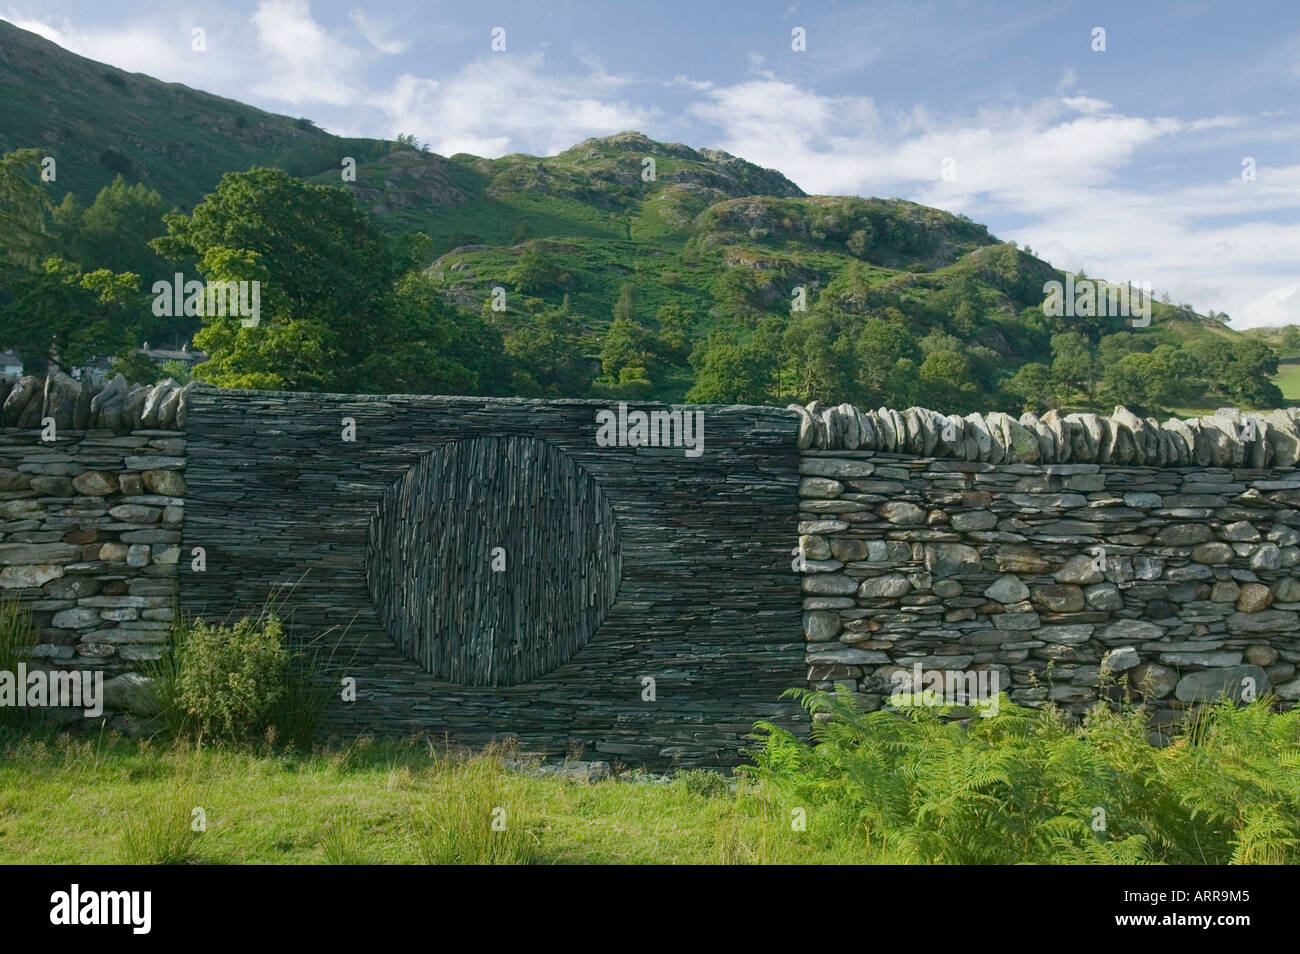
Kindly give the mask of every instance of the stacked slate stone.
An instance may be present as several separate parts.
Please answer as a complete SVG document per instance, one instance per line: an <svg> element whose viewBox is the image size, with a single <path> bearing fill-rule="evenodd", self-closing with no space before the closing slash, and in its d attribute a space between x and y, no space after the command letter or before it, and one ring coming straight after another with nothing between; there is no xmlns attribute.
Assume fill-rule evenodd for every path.
<svg viewBox="0 0 1300 954"><path fill-rule="evenodd" d="M1223 412L1199 422L1170 422L1159 431L1191 437L1180 445L1192 455L1182 467L1159 455L1132 460L1140 430L1136 418L1078 415L1110 438L1079 447L1078 456L1094 455L1092 462L1025 462L1001 415L984 415L975 434L1001 433L1001 439L969 443L971 427L947 448L977 454L980 459L943 460L918 454L940 450L938 415L918 409L864 413L811 406L802 412L804 432L799 534L806 565L803 582L808 680L817 689L847 683L869 709L885 705L899 670L978 672L993 669L1012 700L1029 706L1053 702L1074 713L1126 689L1151 704L1156 726L1175 725L1188 707L1224 692L1237 699L1272 692L1287 707L1300 697L1300 475L1294 471L1296 433L1293 414L1280 412L1254 419L1256 440L1245 440L1242 416ZM1128 451L1120 452L1116 433L1129 434Z"/></svg>
<svg viewBox="0 0 1300 954"><path fill-rule="evenodd" d="M1118 406L1109 417L1084 412L1060 416L1054 409L1040 417L1027 412L1018 419L1002 412L947 416L925 408L862 410L846 403L828 408L815 401L805 407L790 405L800 415L799 450L869 450L987 462L1135 464L1160 467L1293 467L1300 458L1300 407L1244 414L1236 409L1220 409L1216 414L1196 419L1170 419L1161 423Z"/></svg>
<svg viewBox="0 0 1300 954"><path fill-rule="evenodd" d="M196 390L187 429L189 486L183 551L203 545L209 557L206 573L183 573L182 610L191 617L235 618L257 610L278 587L291 641L317 639L330 651L327 679L355 678L357 702L344 702L336 691L325 714L326 733L426 733L474 746L511 736L525 751L563 756L570 749L647 766L731 765L743 761L755 720L766 719L795 730L807 724L806 716L782 691L800 683L804 675L798 577L790 570L791 533L797 518L796 416L780 408L694 405L704 415L704 454L688 458L681 446L606 446L598 440L599 401ZM500 599L526 599L525 610L547 626L552 613L561 631L551 649L566 645L574 654L554 668L512 685L484 685L471 671L449 673L431 653L408 654L402 629L387 630L397 598L423 613L419 600L483 599L476 612L445 604L430 620L491 620ZM610 514L587 512L607 538L558 522L564 542L545 542L556 524L543 518L546 506L516 510L509 497L549 483L516 480L515 466L490 479L468 463L475 456L468 442L501 441L506 455L523 442L543 441L598 485ZM603 603L617 583L616 596L585 646L557 606L576 592ZM515 649L500 634L463 632L463 648ZM433 575L441 565L466 584L454 598ZM450 454L459 464L447 481L431 455ZM565 481L574 502L556 510L596 506ZM492 548L503 547L507 568L492 570ZM560 590L545 595L529 587L549 580ZM581 581L581 565L605 570ZM475 585L504 589L473 595Z"/></svg>
<svg viewBox="0 0 1300 954"><path fill-rule="evenodd" d="M140 385L129 386L121 373L107 381L93 375L78 381L57 370L44 378L36 376L0 376L0 422L4 427L39 428L45 419L53 419L57 428L80 430L93 428L113 430L132 430L140 428L183 429L188 412L189 396L195 384L182 386L170 378L152 386Z"/></svg>
<svg viewBox="0 0 1300 954"><path fill-rule="evenodd" d="M121 376L98 389L55 373L45 381L29 378L1 383L5 427L0 433L0 599L15 599L31 614L37 642L27 665L51 669L97 669L105 671L105 706L117 727L126 728L120 713L151 714L156 704L146 679L133 670L162 654L174 610L185 494L186 441L175 425L184 412L186 391L170 381L151 388L127 389ZM47 440L41 417L55 418L54 440ZM80 710L60 715L79 719Z"/></svg>

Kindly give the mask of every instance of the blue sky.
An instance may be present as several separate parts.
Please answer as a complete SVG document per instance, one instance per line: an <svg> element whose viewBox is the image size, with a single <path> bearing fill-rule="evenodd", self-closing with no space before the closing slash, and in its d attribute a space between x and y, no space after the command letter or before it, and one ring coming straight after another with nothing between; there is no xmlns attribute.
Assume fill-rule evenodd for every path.
<svg viewBox="0 0 1300 954"><path fill-rule="evenodd" d="M203 3L0 1L0 16L94 59L315 121L335 133L389 138L409 132L441 154L553 153L588 137L636 128L657 139L718 147L783 172L810 193L898 196L963 213L1063 267L1117 280L1146 282L1180 302L1232 314L1234 327L1300 322L1300 2L1033 2L965 3L707 2L465 2L408 4L364 1L238 0ZM491 51L494 27L504 27L506 52ZM191 49L195 27L205 30L206 52ZM793 29L806 33L806 51L792 50ZM1096 27L1105 29L1105 51L1093 50ZM1254 181L1243 181L1242 162L1254 159Z"/></svg>

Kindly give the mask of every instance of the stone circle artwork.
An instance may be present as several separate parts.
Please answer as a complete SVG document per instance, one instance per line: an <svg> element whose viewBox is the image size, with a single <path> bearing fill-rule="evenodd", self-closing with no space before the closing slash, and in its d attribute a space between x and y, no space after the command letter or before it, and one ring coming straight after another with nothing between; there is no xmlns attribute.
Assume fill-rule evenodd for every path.
<svg viewBox="0 0 1300 954"><path fill-rule="evenodd" d="M621 563L619 532L612 510L594 479L553 445L533 437L479 437L449 442L421 458L386 494L370 527L367 554L367 583L381 621L403 654L440 679L465 686L508 686L530 681L566 663L595 633L619 590Z"/></svg>

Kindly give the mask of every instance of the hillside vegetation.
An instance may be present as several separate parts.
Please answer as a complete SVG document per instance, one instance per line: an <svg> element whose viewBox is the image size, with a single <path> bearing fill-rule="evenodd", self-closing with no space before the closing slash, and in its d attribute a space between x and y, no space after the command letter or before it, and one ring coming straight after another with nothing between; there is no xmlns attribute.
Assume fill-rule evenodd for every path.
<svg viewBox="0 0 1300 954"><path fill-rule="evenodd" d="M115 353L127 375L146 378L159 370L131 356L141 340L193 340L212 357L195 374L218 385L766 403L924 404L950 411L1100 407L1121 403L1149 412L1279 404L1276 342L1238 334L1166 296L1152 304L1149 325L1117 316L1044 314L1045 286L1066 274L964 217L898 199L810 196L778 172L716 150L656 142L634 131L588 140L554 156L437 157L406 136L393 141L338 138L310 124L85 59L0 22L0 78L14 93L2 104L0 214L23 224L0 252L0 348L15 348L36 366L56 354L65 363ZM153 285L180 270L206 281L261 281L268 297L258 328L242 328L228 317L156 316L149 310ZM45 156L58 160L54 182L37 178Z"/></svg>

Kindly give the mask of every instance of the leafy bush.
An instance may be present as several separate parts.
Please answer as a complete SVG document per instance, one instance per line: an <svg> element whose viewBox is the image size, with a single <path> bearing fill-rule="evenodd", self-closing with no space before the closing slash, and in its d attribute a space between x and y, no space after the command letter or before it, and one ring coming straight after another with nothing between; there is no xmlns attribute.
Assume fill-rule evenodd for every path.
<svg viewBox="0 0 1300 954"><path fill-rule="evenodd" d="M305 749L313 744L330 696L324 684L324 669L333 659L337 644L326 653L322 635L293 648L289 645L277 610L280 604L273 597L258 615L243 618L232 626L210 627L201 620L191 623L178 618L172 623L170 648L158 659L144 664L144 673L152 679L166 728L174 737L240 743L264 741Z"/></svg>
<svg viewBox="0 0 1300 954"><path fill-rule="evenodd" d="M285 693L289 661L281 621L275 614L264 614L256 618L245 617L231 626L210 626L200 620L188 625L176 624L173 629L172 672L162 682L160 695L165 707L171 709L179 727L200 737L235 742L254 741L272 725L270 717Z"/></svg>
<svg viewBox="0 0 1300 954"><path fill-rule="evenodd" d="M1174 744L1161 749L1148 744L1146 713L1142 708L1097 706L1076 726L1055 709L1029 710L1002 700L995 716L962 722L944 718L950 710L920 707L863 713L850 693L794 692L807 707L826 718L815 729L816 745L807 745L773 724L759 723L764 736L752 774L790 803L807 807L810 827L855 839L883 861L973 864L1062 863L1293 864L1300 860L1300 710L1272 714L1265 699L1239 709L1226 702L1204 709Z"/></svg>

